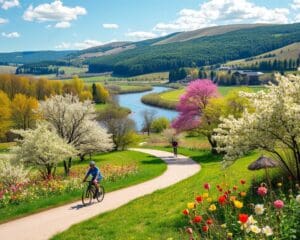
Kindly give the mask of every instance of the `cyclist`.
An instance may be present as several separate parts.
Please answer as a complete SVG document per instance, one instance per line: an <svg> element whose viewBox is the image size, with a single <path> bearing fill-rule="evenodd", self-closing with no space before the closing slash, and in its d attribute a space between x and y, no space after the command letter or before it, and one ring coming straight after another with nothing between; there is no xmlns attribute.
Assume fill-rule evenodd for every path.
<svg viewBox="0 0 300 240"><path fill-rule="evenodd" d="M100 168L97 168L95 163L94 161L90 161L89 165L90 167L84 178L83 182L85 182L90 175L92 176L91 183L96 187L96 191L94 197L94 198L98 195L99 191L99 183L103 177L99 169Z"/></svg>
<svg viewBox="0 0 300 240"><path fill-rule="evenodd" d="M177 143L176 139L173 138L172 140L172 144L174 155L177 159L177 155L178 141Z"/></svg>

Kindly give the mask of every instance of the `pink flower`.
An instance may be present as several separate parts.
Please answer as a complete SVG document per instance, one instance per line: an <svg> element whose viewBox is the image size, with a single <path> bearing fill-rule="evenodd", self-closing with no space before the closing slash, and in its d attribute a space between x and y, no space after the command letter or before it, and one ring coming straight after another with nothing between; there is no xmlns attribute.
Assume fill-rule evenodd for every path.
<svg viewBox="0 0 300 240"><path fill-rule="evenodd" d="M261 187L258 188L257 193L257 194L261 196L265 196L266 195L268 191L266 187L261 186Z"/></svg>
<svg viewBox="0 0 300 240"><path fill-rule="evenodd" d="M209 190L210 188L210 184L209 183L205 183L204 186L205 189Z"/></svg>
<svg viewBox="0 0 300 240"><path fill-rule="evenodd" d="M275 200L277 201L273 201L275 202L273 203L275 208L280 209L284 207L284 202L281 200Z"/></svg>

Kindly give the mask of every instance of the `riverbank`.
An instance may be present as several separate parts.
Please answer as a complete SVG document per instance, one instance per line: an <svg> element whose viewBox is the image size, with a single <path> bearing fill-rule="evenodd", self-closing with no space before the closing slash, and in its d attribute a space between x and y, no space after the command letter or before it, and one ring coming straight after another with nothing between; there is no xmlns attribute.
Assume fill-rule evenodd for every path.
<svg viewBox="0 0 300 240"><path fill-rule="evenodd" d="M149 85L150 86L134 85L120 85L120 91L119 89L118 94L124 94L135 93L139 93L151 91L153 90L153 87Z"/></svg>
<svg viewBox="0 0 300 240"><path fill-rule="evenodd" d="M175 110L176 109L177 101L173 101L167 100L162 98L162 94L160 93L151 93L144 95L141 99L142 103L148 105L165 109Z"/></svg>

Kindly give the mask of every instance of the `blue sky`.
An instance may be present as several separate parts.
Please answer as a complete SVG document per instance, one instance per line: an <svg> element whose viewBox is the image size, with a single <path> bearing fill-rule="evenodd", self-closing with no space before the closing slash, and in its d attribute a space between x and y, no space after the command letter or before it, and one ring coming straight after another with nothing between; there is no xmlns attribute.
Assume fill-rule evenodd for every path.
<svg viewBox="0 0 300 240"><path fill-rule="evenodd" d="M39 50L81 49L114 41L134 41L161 36L174 32L192 30L217 25L240 23L291 23L300 21L300 0L63 0L0 0L0 52Z"/></svg>

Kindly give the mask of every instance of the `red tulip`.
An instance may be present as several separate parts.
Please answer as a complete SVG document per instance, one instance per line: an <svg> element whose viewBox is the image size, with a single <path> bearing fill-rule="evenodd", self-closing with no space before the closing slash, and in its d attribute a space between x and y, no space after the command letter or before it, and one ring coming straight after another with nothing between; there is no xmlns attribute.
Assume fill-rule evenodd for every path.
<svg viewBox="0 0 300 240"><path fill-rule="evenodd" d="M222 205L226 203L226 197L224 196L220 196L218 200L218 202Z"/></svg>
<svg viewBox="0 0 300 240"><path fill-rule="evenodd" d="M204 225L202 228L203 231L206 232L210 229L209 228L207 225Z"/></svg>
<svg viewBox="0 0 300 240"><path fill-rule="evenodd" d="M184 209L182 213L185 215L189 215L189 210L188 209Z"/></svg>
<svg viewBox="0 0 300 240"><path fill-rule="evenodd" d="M205 222L209 225L213 224L213 220L211 219L209 219Z"/></svg>
<svg viewBox="0 0 300 240"><path fill-rule="evenodd" d="M197 195L196 200L198 203L203 202L203 197L202 196L198 196Z"/></svg>
<svg viewBox="0 0 300 240"><path fill-rule="evenodd" d="M209 190L210 188L210 184L209 183L205 183L204 186L205 189Z"/></svg>
<svg viewBox="0 0 300 240"><path fill-rule="evenodd" d="M193 221L194 223L198 223L202 221L202 216L197 215L197 216L194 217Z"/></svg>
<svg viewBox="0 0 300 240"><path fill-rule="evenodd" d="M243 223L246 223L248 220L248 215L246 214L239 214L239 221Z"/></svg>

